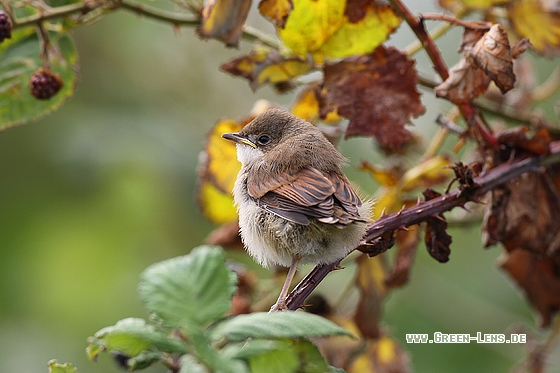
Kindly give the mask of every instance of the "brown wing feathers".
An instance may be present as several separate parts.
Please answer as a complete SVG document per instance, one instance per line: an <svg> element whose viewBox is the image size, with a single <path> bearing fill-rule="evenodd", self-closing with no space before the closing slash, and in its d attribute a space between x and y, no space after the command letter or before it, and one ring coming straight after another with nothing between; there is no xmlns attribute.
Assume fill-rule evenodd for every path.
<svg viewBox="0 0 560 373"><path fill-rule="evenodd" d="M253 183L254 188L249 190L249 194L256 200L260 207L293 222L304 225L309 224L309 218L316 218L323 223L334 224L341 227L357 220L362 220L358 213L358 207L362 205L360 199L351 188L346 177L343 173L331 173L326 175L313 168L304 168L295 174L281 180L270 178L265 182Z"/></svg>

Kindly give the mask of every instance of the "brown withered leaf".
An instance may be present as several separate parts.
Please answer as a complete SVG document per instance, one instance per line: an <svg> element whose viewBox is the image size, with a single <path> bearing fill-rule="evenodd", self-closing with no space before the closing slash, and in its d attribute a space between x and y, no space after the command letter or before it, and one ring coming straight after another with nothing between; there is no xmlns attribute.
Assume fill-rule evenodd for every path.
<svg viewBox="0 0 560 373"><path fill-rule="evenodd" d="M527 297L533 306L540 314L540 324L542 328L550 325L552 317L560 310L560 266L553 259L532 253L523 249L516 249L505 254L500 263L500 267L510 275L524 291Z"/></svg>
<svg viewBox="0 0 560 373"><path fill-rule="evenodd" d="M515 77L513 73L513 65L511 52L507 34L499 24L495 24L484 35L467 53L478 67L483 70L500 89L502 93L505 93L513 88L515 81Z"/></svg>
<svg viewBox="0 0 560 373"><path fill-rule="evenodd" d="M369 259L366 255L360 255L356 260L358 264L356 279L356 284L360 295L353 319L364 338L378 338L380 335L380 323L383 300L387 293L387 288L385 284L385 280L387 272L387 265L383 256L377 256Z"/></svg>
<svg viewBox="0 0 560 373"><path fill-rule="evenodd" d="M289 15L293 8L292 0L261 0L258 6L259 12L266 18L275 25L280 28L284 28L287 19Z"/></svg>
<svg viewBox="0 0 560 373"><path fill-rule="evenodd" d="M486 32L479 29L465 29L460 50L464 54L457 65L449 71L449 77L435 88L436 95L449 100L457 104L464 104L471 101L486 91L490 82L493 80L503 94L513 88L516 79L513 70L513 59L519 56L530 44L525 40L520 40L511 47L506 33L499 24L495 24Z"/></svg>
<svg viewBox="0 0 560 373"><path fill-rule="evenodd" d="M370 257L374 257L381 254L389 249L395 245L396 239L396 231L392 230L384 233L380 236L374 239L370 242L364 245L360 246L356 249L366 254Z"/></svg>
<svg viewBox="0 0 560 373"><path fill-rule="evenodd" d="M229 314L232 315L247 314L252 311L252 299L255 292L258 281L256 275L240 265L234 265L229 265L229 268L237 273L237 290L233 297Z"/></svg>
<svg viewBox="0 0 560 373"><path fill-rule="evenodd" d="M446 233L447 223L442 214L440 214L435 216L431 217L426 220L426 228L424 240L428 251L431 256L438 261L443 263L448 261L451 252L449 246L453 239ZM431 189L426 189L423 193L426 201L439 197L441 194Z"/></svg>
<svg viewBox="0 0 560 373"><path fill-rule="evenodd" d="M356 23L363 19L366 16L368 7L376 1L373 0L347 0L345 11L344 13L347 17L349 22Z"/></svg>
<svg viewBox="0 0 560 373"><path fill-rule="evenodd" d="M456 163L451 167L455 175L453 179L450 183L446 191L446 194L456 180L459 184L459 189L463 191L473 188L477 186L477 183L473 180L481 172L478 169L480 165L476 163L472 165L467 165L460 161Z"/></svg>
<svg viewBox="0 0 560 373"><path fill-rule="evenodd" d="M268 83L276 85L281 85L285 83L289 83L293 78L311 71L312 63L309 59L303 59L299 57L284 57L276 50L265 48L258 48L253 50L250 54L241 56L225 63L220 66L220 69L233 75L242 77L248 80L253 91L263 85Z"/></svg>
<svg viewBox="0 0 560 373"><path fill-rule="evenodd" d="M394 48L380 46L371 54L350 57L336 63L324 65L324 92L328 106L338 107L338 113L350 120L345 136L373 136L381 146L396 149L400 148L412 138L411 133L403 127L409 123L411 117L416 117L424 113L425 109L420 100L420 95L416 89L418 79L413 60L409 59L407 55Z"/></svg>
<svg viewBox="0 0 560 373"><path fill-rule="evenodd" d="M414 225L405 230L399 231L397 234L397 252L394 265L391 271L388 275L385 281L386 285L391 288L401 287L409 281L410 270L414 260L417 247L420 240L419 234L420 230L418 225Z"/></svg>
<svg viewBox="0 0 560 373"><path fill-rule="evenodd" d="M456 66L449 71L449 78L435 88L436 96L441 98L445 98L456 104L462 104L469 103L481 94L485 92L490 82L490 78L481 70L472 64L469 60L462 58Z"/></svg>
<svg viewBox="0 0 560 373"><path fill-rule="evenodd" d="M202 39L214 38L225 42L227 46L237 47L242 33L242 28L244 24L251 6L252 0L205 0L202 12L202 21L201 26L196 29L198 34Z"/></svg>
<svg viewBox="0 0 560 373"><path fill-rule="evenodd" d="M505 246L506 250L511 251L519 248L544 255L551 255L558 252L557 244L560 234L558 222L560 221L560 205L558 192L560 185L560 173L556 170L549 169L542 173L526 173L499 187L492 190L489 194L489 201L485 212L482 237L485 247L501 242ZM555 259L560 259L557 253Z"/></svg>
<svg viewBox="0 0 560 373"><path fill-rule="evenodd" d="M211 232L205 241L207 244L214 245L219 245L228 248L243 249L243 245L241 239L239 235L239 227L237 219L236 221L224 224L218 227Z"/></svg>
<svg viewBox="0 0 560 373"><path fill-rule="evenodd" d="M550 149L549 145L552 140L549 131L545 128L539 128L529 139L528 135L530 130L527 126L519 126L501 132L496 134L498 141L502 144L506 145L511 148L521 149L537 155L546 155L550 154Z"/></svg>

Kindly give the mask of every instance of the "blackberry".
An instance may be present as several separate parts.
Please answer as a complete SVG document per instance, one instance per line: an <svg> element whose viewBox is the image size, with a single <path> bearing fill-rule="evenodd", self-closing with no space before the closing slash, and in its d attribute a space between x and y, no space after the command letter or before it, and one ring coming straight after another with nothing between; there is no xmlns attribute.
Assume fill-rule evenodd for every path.
<svg viewBox="0 0 560 373"><path fill-rule="evenodd" d="M5 39L10 39L11 37L11 30L12 26L11 25L10 20L6 13L2 11L0 11L0 42L1 42Z"/></svg>
<svg viewBox="0 0 560 373"><path fill-rule="evenodd" d="M32 95L38 99L42 99L45 100L50 98L56 94L63 86L63 82L60 76L49 69L45 68L41 68L32 75L30 81L30 85L29 85Z"/></svg>

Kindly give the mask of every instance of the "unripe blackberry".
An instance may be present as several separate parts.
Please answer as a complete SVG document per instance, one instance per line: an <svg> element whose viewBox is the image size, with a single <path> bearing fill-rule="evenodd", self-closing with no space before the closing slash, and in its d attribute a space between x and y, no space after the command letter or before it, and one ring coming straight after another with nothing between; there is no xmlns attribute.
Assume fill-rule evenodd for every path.
<svg viewBox="0 0 560 373"><path fill-rule="evenodd" d="M38 99L48 99L55 95L59 91L63 85L63 82L60 76L49 69L41 68L32 75L30 82L30 88L32 95Z"/></svg>
<svg viewBox="0 0 560 373"><path fill-rule="evenodd" d="M11 31L12 27L10 21L10 20L6 13L2 11L0 11L0 41L1 43L4 39L8 39L11 38Z"/></svg>

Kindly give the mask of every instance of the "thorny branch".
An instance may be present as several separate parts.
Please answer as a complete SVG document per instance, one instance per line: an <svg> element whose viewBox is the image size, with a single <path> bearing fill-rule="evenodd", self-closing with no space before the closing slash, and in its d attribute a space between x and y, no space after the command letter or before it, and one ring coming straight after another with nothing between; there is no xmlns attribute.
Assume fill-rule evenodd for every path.
<svg viewBox="0 0 560 373"><path fill-rule="evenodd" d="M432 216L436 216L459 206L463 206L468 202L477 202L489 191L497 186L505 183L527 172L536 171L540 168L560 163L560 140L550 144L551 154L547 156L522 156L497 166L479 177L474 178L474 186L465 188L458 188L450 192L425 202L419 202L416 206L404 209L397 213L386 215L371 223L364 239L365 243L369 243L389 232L420 223ZM339 265L340 261L331 264L314 267L287 297L287 309L295 310L302 306L309 295L327 275Z"/></svg>

